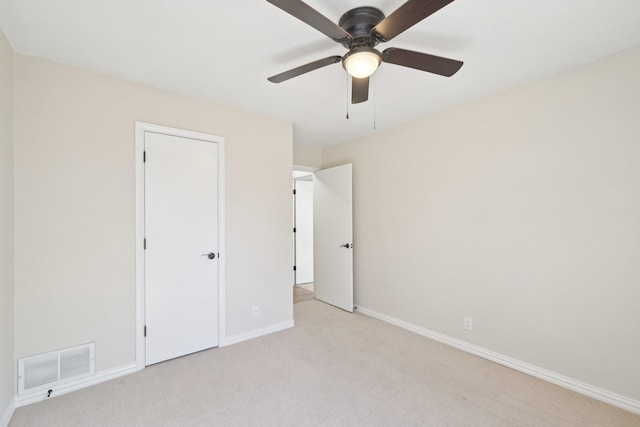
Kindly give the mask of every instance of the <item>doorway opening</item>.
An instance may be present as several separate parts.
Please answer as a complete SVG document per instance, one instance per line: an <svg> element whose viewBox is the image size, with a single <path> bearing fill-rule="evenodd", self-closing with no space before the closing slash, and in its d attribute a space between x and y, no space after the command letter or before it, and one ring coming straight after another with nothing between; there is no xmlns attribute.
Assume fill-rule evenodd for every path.
<svg viewBox="0 0 640 427"><path fill-rule="evenodd" d="M302 179L307 173L294 180L294 243L294 287L313 282L313 298L349 312L353 312L353 246L352 185L352 164L344 164L320 170L314 170L312 177L312 190L308 198L312 201L309 210L312 214L311 218L302 219L300 206L298 201L303 199L299 190L305 186L306 181ZM306 249L311 254L304 254L305 248L301 247L302 230L301 225L304 220L308 221L312 243ZM302 275L302 264L306 261L311 269L311 276ZM294 166L294 171L313 172L308 169L298 169Z"/></svg>
<svg viewBox="0 0 640 427"><path fill-rule="evenodd" d="M315 295L314 290L313 227L313 171L294 168L292 175L293 183L293 245L294 251L293 268L293 299L295 303L313 299Z"/></svg>

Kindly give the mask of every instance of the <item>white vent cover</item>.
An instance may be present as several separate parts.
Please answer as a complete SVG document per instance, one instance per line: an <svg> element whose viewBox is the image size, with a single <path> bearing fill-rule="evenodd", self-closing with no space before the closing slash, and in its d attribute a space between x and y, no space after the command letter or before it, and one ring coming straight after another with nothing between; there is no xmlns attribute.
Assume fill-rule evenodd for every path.
<svg viewBox="0 0 640 427"><path fill-rule="evenodd" d="M67 382L72 379L94 373L95 369L95 342L84 345L24 358L18 360L18 393L22 394L46 390Z"/></svg>

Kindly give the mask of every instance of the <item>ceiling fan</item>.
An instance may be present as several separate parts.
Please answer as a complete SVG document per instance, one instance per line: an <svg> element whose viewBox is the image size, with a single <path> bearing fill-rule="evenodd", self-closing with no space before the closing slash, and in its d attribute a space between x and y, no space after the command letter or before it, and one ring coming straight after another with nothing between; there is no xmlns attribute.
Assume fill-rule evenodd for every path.
<svg viewBox="0 0 640 427"><path fill-rule="evenodd" d="M266 0L272 4L309 25L345 47L349 51L343 56L332 56L300 66L268 78L272 83L279 83L317 69L342 61L343 66L352 77L352 104L368 101L369 78L377 69L382 62L395 64L449 77L456 73L464 62L399 48L388 48L381 52L374 48L377 44L389 41L398 35L455 0L409 0L387 17L378 8L366 6L354 8L343 14L337 25L301 0Z"/></svg>

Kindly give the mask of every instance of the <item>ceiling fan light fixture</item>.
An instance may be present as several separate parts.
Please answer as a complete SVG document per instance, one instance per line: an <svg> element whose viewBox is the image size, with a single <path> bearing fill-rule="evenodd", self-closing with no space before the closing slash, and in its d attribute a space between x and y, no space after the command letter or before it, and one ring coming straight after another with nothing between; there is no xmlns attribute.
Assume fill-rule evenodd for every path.
<svg viewBox="0 0 640 427"><path fill-rule="evenodd" d="M371 76L378 68L382 61L382 55L375 49L368 47L357 47L348 52L343 58L343 66L350 75L356 78L365 78Z"/></svg>

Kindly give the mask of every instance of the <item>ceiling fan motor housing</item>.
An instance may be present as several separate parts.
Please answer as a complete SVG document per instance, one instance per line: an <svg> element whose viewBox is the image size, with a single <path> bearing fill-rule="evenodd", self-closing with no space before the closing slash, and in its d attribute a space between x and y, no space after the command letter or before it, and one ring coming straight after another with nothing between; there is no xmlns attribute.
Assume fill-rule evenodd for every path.
<svg viewBox="0 0 640 427"><path fill-rule="evenodd" d="M371 34L371 30L386 17L384 13L375 7L364 6L350 10L341 16L339 22L339 26L349 33L353 39L343 44L347 49L351 49L362 46L367 46L372 48L381 41Z"/></svg>

